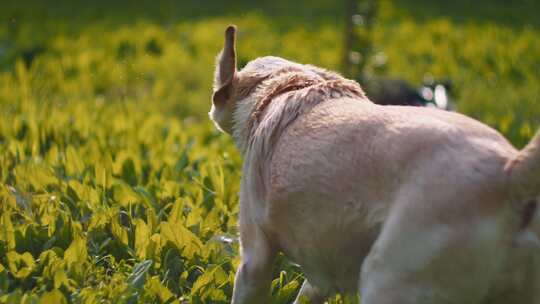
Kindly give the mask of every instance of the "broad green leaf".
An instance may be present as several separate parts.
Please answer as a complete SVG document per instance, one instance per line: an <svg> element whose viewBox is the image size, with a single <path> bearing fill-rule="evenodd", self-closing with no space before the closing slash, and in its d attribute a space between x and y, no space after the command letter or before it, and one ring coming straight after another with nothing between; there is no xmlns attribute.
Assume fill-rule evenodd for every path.
<svg viewBox="0 0 540 304"><path fill-rule="evenodd" d="M64 260L67 264L70 268L74 263L81 263L85 262L87 258L87 254L86 239L80 236L76 237L67 249L64 254Z"/></svg>
<svg viewBox="0 0 540 304"><path fill-rule="evenodd" d="M137 193L131 189L131 187L127 185L122 183L118 183L113 186L113 194L114 200L120 204L122 206L128 206L129 204L133 204L141 200Z"/></svg>
<svg viewBox="0 0 540 304"><path fill-rule="evenodd" d="M16 198L13 192L14 188L0 183L0 201L1 207L0 205L1 210L6 210L8 206L11 208L17 209L17 205Z"/></svg>
<svg viewBox="0 0 540 304"><path fill-rule="evenodd" d="M177 198L174 202L171 210L169 214L168 221L171 222L179 222L182 220L185 206L183 201L181 198Z"/></svg>
<svg viewBox="0 0 540 304"><path fill-rule="evenodd" d="M42 296L39 302L39 304L66 304L68 303L66 298L65 297L62 292L57 289L55 289L48 292L45 292Z"/></svg>
<svg viewBox="0 0 540 304"><path fill-rule="evenodd" d="M11 219L11 214L13 214L9 211L5 211L0 218L0 239L6 242L8 251L9 250L14 250L16 245L13 225Z"/></svg>
<svg viewBox="0 0 540 304"><path fill-rule="evenodd" d="M191 211L187 216L185 223L186 226L189 227L197 226L201 224L201 219L205 219L205 209L203 208L196 208L191 210Z"/></svg>
<svg viewBox="0 0 540 304"><path fill-rule="evenodd" d="M57 184L58 180L50 168L45 167L32 164L27 164L15 167L15 175L18 183L22 186L31 185L34 190L40 191L44 190L49 185Z"/></svg>
<svg viewBox="0 0 540 304"><path fill-rule="evenodd" d="M31 274L35 267L35 262L31 254L27 252L20 254L14 251L9 251L6 256L8 262L8 266L10 271L13 275L15 277L19 279L23 279L27 277L27 276Z"/></svg>
<svg viewBox="0 0 540 304"><path fill-rule="evenodd" d="M144 287L146 288L151 292L157 296L158 296L161 302L164 303L174 298L174 294L165 286L160 282L160 278L158 276L154 276L147 280L147 285Z"/></svg>
<svg viewBox="0 0 540 304"><path fill-rule="evenodd" d="M146 253L146 257L154 259L154 264L157 268L158 267L162 264L160 258L163 245L164 245L162 240L161 235L156 233L151 236L147 247Z"/></svg>
<svg viewBox="0 0 540 304"><path fill-rule="evenodd" d="M283 286L280 292L280 297L284 299L293 299L297 292L299 287L300 287L299 282L295 280L294 280L284 285L286 286Z"/></svg>
<svg viewBox="0 0 540 304"><path fill-rule="evenodd" d="M69 287L70 284L69 279L63 268L57 267L57 268L54 273L53 279L54 283L54 288L57 289L63 286Z"/></svg>
<svg viewBox="0 0 540 304"><path fill-rule="evenodd" d="M137 256L141 259L146 259L147 248L150 241L151 232L149 228L146 224L142 219L134 219L135 233L135 249Z"/></svg>
<svg viewBox="0 0 540 304"><path fill-rule="evenodd" d="M213 288L219 286L227 281L227 275L219 265L214 265L207 268L204 273L200 276L198 278L193 285L191 291L192 295L198 293L204 288L208 285L212 284Z"/></svg>
<svg viewBox="0 0 540 304"><path fill-rule="evenodd" d="M94 170L95 182L97 186L103 187L106 189L111 187L113 179L112 175L113 165L112 159L109 153L106 153L101 159L99 163L94 164Z"/></svg>
<svg viewBox="0 0 540 304"><path fill-rule="evenodd" d="M111 223L111 231L115 238L121 242L124 246L128 246L128 234L125 227L124 227L119 223L118 216L116 216L112 218Z"/></svg>
<svg viewBox="0 0 540 304"><path fill-rule="evenodd" d="M66 155L66 161L65 166L67 174L71 176L77 176L82 173L85 167L85 165L83 161L78 153L72 146L68 146L65 153Z"/></svg>
<svg viewBox="0 0 540 304"><path fill-rule="evenodd" d="M71 198L78 203L83 203L88 204L88 208L92 209L98 207L100 198L99 193L97 190L76 180L70 180L68 183L68 187L67 191Z"/></svg>
<svg viewBox="0 0 540 304"><path fill-rule="evenodd" d="M183 254L186 258L190 259L194 257L195 255L199 255L203 247L201 242L198 237L186 228L180 224L176 223L166 222L162 222L160 226L160 233L162 237L165 241L169 241L173 243Z"/></svg>
<svg viewBox="0 0 540 304"><path fill-rule="evenodd" d="M113 215L111 214L110 210L111 209L107 210L99 209L101 210L98 210L92 214L88 225L88 231L91 231L95 229L99 229L104 227L111 222L111 219Z"/></svg>
<svg viewBox="0 0 540 304"><path fill-rule="evenodd" d="M180 186L178 182L176 181L167 180L162 182L162 191L161 195L164 197L168 197L172 198L176 197L179 193Z"/></svg>

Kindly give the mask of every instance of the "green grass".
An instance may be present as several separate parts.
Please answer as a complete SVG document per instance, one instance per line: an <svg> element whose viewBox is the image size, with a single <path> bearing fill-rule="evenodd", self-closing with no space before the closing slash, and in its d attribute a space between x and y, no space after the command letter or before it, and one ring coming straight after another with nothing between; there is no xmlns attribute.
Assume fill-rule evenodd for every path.
<svg viewBox="0 0 540 304"><path fill-rule="evenodd" d="M337 70L341 60L342 8L331 1L271 1L261 4L245 0L227 4L223 1L208 1L203 5L173 1L114 1L94 1L91 5L67 0L51 2L30 0L24 4L2 3L0 22L0 303L84 303L107 302L118 303L153 302L226 303L231 294L238 258L236 218L241 159L230 139L214 130L206 116L210 103L213 61L222 44L224 26L235 22L240 28L238 52L240 65L258 56L272 54ZM540 24L536 15L540 7L535 1L517 1L510 6L504 1L454 1L436 5L429 1L396 0L382 2L381 19L373 34L377 51L386 63L375 67L375 72L404 78L418 84L427 73L452 79L459 110L499 129L517 146L522 146L535 133L540 117ZM274 303L289 303L299 288L301 273L298 267L281 257L276 266L272 292Z"/></svg>

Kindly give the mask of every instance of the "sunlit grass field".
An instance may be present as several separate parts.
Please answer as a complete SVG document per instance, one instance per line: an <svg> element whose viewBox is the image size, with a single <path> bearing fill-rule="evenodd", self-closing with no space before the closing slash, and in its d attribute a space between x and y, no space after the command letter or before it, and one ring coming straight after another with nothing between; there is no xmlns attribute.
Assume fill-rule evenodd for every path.
<svg viewBox="0 0 540 304"><path fill-rule="evenodd" d="M237 222L241 158L230 139L214 130L207 117L210 101L214 57L222 46L224 26L234 22L240 29L238 50L240 66L258 56L270 54L339 71L342 60L343 4L323 0L276 1L204 1L185 3L178 1L83 1L25 1L0 3L0 303L228 303L232 292L234 272L238 263ZM458 110L499 129L519 148L530 139L540 123L540 33L539 4L535 1L454 1L436 5L432 1L386 0L381 2L380 17L373 36L379 63L372 68L375 74L397 76L419 85L425 74L451 79ZM272 289L273 303L291 303L303 278L298 266L280 257L276 267Z"/></svg>

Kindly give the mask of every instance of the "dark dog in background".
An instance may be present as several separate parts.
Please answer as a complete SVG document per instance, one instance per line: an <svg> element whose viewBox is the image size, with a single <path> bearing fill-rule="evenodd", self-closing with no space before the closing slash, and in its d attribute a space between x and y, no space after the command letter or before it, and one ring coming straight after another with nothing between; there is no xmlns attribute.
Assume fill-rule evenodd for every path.
<svg viewBox="0 0 540 304"><path fill-rule="evenodd" d="M395 78L372 76L363 76L356 80L361 84L369 99L377 104L384 105L402 105L426 107L432 107L450 111L456 111L455 103L450 99L450 94L452 86L449 80L438 81L429 76L426 76L423 83L420 87L416 88L412 85L404 80Z"/></svg>

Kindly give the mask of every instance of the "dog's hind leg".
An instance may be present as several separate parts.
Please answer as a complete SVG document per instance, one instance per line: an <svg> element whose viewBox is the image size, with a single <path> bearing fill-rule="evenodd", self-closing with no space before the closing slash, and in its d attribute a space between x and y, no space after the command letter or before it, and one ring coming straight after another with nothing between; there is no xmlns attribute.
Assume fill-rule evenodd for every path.
<svg viewBox="0 0 540 304"><path fill-rule="evenodd" d="M379 236L362 266L360 291L362 304L455 304L478 304L486 294L491 283L491 279L498 268L505 253L502 244L504 227L497 215L469 219L463 223L475 223L467 226L457 219L435 220L444 217L449 210L435 210L430 207L436 204L440 207L440 202L417 201L412 203L397 202L385 223Z"/></svg>
<svg viewBox="0 0 540 304"><path fill-rule="evenodd" d="M323 304L326 296L321 294L319 290L317 288L310 284L308 280L304 280L303 284L299 292L298 296L293 304L302 304L306 303L313 304Z"/></svg>
<svg viewBox="0 0 540 304"><path fill-rule="evenodd" d="M241 262L236 274L232 304L268 303L272 271L272 266L276 255L276 251L271 244L267 236L257 224L252 221L249 217L245 216L240 221L241 257Z"/></svg>

